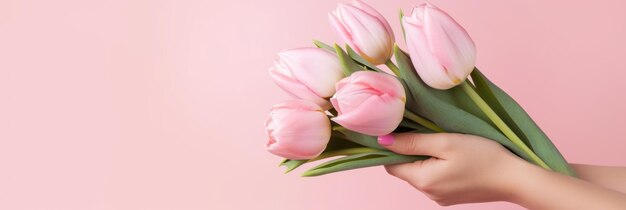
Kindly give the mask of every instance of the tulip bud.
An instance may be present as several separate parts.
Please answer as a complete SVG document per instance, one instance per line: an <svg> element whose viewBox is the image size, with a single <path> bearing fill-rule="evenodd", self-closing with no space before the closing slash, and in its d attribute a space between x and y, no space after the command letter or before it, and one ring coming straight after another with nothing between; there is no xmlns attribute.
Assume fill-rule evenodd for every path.
<svg viewBox="0 0 626 210"><path fill-rule="evenodd" d="M340 35L342 39L346 42L362 57L371 63L375 65L383 64L389 60L392 55L392 48L395 41L393 32L386 19L372 7L359 0L355 0L350 4L340 4L335 11L329 14L329 18L334 30Z"/></svg>
<svg viewBox="0 0 626 210"><path fill-rule="evenodd" d="M324 151L330 139L331 133L331 125L327 115L318 105L309 101L301 100L292 100L273 106L270 114L265 123L266 128L266 132L269 137L267 148L269 152L282 157L294 160L315 158Z"/></svg>
<svg viewBox="0 0 626 210"><path fill-rule="evenodd" d="M406 34L407 48L414 66L417 72L423 81L430 86L437 89L449 89L463 82L475 67L476 57L476 49L472 40L464 28L445 12L431 4L427 3L415 7L411 16L407 16L403 17L402 22Z"/></svg>
<svg viewBox="0 0 626 210"><path fill-rule="evenodd" d="M331 119L348 129L365 134L375 136L379 136L388 134L394 131L402 121L406 99L404 88L397 78L387 74L370 71L359 71L354 73L349 77L342 79L336 86L337 92L331 99L333 106L338 112L338 116Z"/></svg>
<svg viewBox="0 0 626 210"><path fill-rule="evenodd" d="M307 47L308 48L301 48L291 49L280 52L274 66L268 70L270 75L278 86L285 91L296 98L308 100L313 102L325 109L330 108L330 103L326 100L335 93L334 85L345 76L343 72L339 59L335 54L323 49Z"/></svg>

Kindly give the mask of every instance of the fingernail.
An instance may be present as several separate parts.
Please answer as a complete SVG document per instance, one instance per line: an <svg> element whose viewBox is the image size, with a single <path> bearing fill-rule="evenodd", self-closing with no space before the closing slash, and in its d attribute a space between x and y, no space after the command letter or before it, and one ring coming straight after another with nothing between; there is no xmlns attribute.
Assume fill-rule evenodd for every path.
<svg viewBox="0 0 626 210"><path fill-rule="evenodd" d="M388 135L379 136L377 140L379 144L385 146L389 146L393 145L395 137L391 134L386 134Z"/></svg>

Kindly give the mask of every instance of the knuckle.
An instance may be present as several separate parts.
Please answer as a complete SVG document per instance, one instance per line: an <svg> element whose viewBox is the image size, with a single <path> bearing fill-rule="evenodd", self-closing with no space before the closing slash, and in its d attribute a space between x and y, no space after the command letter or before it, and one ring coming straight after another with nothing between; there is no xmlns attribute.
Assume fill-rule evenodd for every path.
<svg viewBox="0 0 626 210"><path fill-rule="evenodd" d="M454 150L455 146L454 142L449 139L448 137L445 137L438 140L439 141L440 141L438 145L439 145L439 149L442 151L450 151Z"/></svg>
<svg viewBox="0 0 626 210"><path fill-rule="evenodd" d="M419 136L420 135L411 135L410 139L406 143L407 152L411 154L415 154L419 152L419 147L420 147L418 142Z"/></svg>

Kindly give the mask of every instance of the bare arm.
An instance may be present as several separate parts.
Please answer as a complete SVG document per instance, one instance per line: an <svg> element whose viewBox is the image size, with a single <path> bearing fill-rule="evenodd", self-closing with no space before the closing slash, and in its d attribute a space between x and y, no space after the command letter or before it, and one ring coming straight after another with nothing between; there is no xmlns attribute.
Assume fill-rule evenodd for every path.
<svg viewBox="0 0 626 210"><path fill-rule="evenodd" d="M589 182L611 189L624 193L626 193L626 167L599 166L593 165L575 164L571 164L571 165L577 173L580 178Z"/></svg>
<svg viewBox="0 0 626 210"><path fill-rule="evenodd" d="M526 163L527 165L519 173L517 180L522 181L516 187L514 194L509 201L533 210L566 209L574 210L581 209L598 209L613 210L626 209L626 195L616 191L582 180L548 171Z"/></svg>

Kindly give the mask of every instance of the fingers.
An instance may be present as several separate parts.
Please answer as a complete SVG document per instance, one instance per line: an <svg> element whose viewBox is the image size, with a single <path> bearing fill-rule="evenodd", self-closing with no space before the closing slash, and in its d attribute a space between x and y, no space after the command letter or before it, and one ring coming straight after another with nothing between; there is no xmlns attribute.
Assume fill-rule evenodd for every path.
<svg viewBox="0 0 626 210"><path fill-rule="evenodd" d="M388 174L389 174L403 180L408 181L409 179L415 171L415 166L411 163L406 163L404 164L386 165L385 168Z"/></svg>
<svg viewBox="0 0 626 210"><path fill-rule="evenodd" d="M403 133L398 134L391 134L378 137L378 143L388 149L399 154L410 155L426 155L441 158L450 148L452 139L458 137L458 134L443 133L433 134L404 133Z"/></svg>

